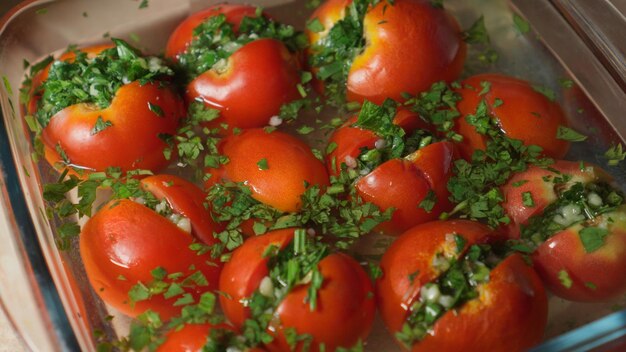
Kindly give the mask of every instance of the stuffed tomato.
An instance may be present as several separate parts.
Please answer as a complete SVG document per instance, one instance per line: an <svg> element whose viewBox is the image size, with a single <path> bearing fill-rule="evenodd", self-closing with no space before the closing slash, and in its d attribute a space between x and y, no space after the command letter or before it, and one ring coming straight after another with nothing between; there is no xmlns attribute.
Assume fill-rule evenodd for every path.
<svg viewBox="0 0 626 352"><path fill-rule="evenodd" d="M504 207L512 221L508 228L510 236L519 250L530 253L537 271L549 289L558 296L574 301L602 301L626 293L626 280L623 274L626 269L626 207L623 193L611 183L610 177L597 166L577 162L559 161L547 168L532 167L514 176L503 188L505 199Z"/></svg>
<svg viewBox="0 0 626 352"><path fill-rule="evenodd" d="M209 248L219 242L212 234L221 230L221 225L213 222L210 213L203 205L204 198L203 193L198 187L178 177L165 175L149 176L142 180L133 200L129 199L113 200L104 205L83 227L80 236L80 253L89 280L94 290L106 303L127 315L134 317L149 309L160 314L164 320L178 314L182 307L175 303L183 296L188 295L197 300L203 292L216 290L222 262L212 258Z"/></svg>
<svg viewBox="0 0 626 352"><path fill-rule="evenodd" d="M79 172L103 171L110 167L117 167L125 171L136 169L159 170L169 163L163 153L167 145L162 136L174 135L185 113L182 101L170 83L173 73L157 57L144 57L135 49L123 41L114 39L114 45L105 45L76 50L64 55L38 74L32 83L33 89L29 105L40 126L44 154L49 163L57 168L70 167Z"/></svg>
<svg viewBox="0 0 626 352"><path fill-rule="evenodd" d="M386 235L397 235L417 224L437 219L441 213L452 209L447 184L452 174L453 164L458 155L452 142L438 141L418 115L403 109L397 110L387 104L380 106L367 102L363 107L359 115L350 119L333 133L329 140L330 153L326 156L326 163L330 173L334 175L346 172L356 175L354 185L358 196L364 201L374 204L383 211L393 208L393 214L391 219L379 225L377 229Z"/></svg>
<svg viewBox="0 0 626 352"><path fill-rule="evenodd" d="M495 254L491 245L494 239L492 230L484 225L464 220L431 222L416 226L399 237L384 254L381 262L382 276L377 282L377 298L382 317L387 327L405 349L416 351L452 351L470 348L479 351L522 351L540 342L547 322L547 298L540 280L532 268L517 254L502 258Z"/></svg>
<svg viewBox="0 0 626 352"><path fill-rule="evenodd" d="M535 86L523 80L499 74L479 74L462 81L456 90L460 97L457 108L460 115L456 124L456 130L463 138L459 146L464 158L470 159L475 150L485 150L491 136L480 131L485 118L495 119L497 128L509 139L521 140L527 146L534 145L542 148L543 155L554 158L563 158L569 149L569 142L558 138L561 128L567 128L568 124L562 109L553 99L542 93L541 87Z"/></svg>
<svg viewBox="0 0 626 352"><path fill-rule="evenodd" d="M349 101L372 101L379 104L388 98L401 100L404 93L417 94L428 89L433 83L443 80L450 82L458 77L463 67L466 49L457 22L441 8L435 6L428 0L406 0L384 1L360 0L327 0L311 15L307 27L310 48L308 52L309 62L324 93L333 101L341 102L346 96Z"/></svg>
<svg viewBox="0 0 626 352"><path fill-rule="evenodd" d="M182 22L170 36L166 50L166 56L176 63L185 76L187 103L202 102L206 107L220 110L220 116L212 122L211 126L231 128L253 128L268 125L271 117L279 115L282 106L302 97L297 88L301 81L298 58L298 52L301 48L303 40L293 27L277 23L254 6L219 4L194 14Z"/></svg>
<svg viewBox="0 0 626 352"><path fill-rule="evenodd" d="M273 351L304 350L313 351L333 351L340 347L349 348L365 341L372 327L375 309L372 283L365 272L355 260L345 254L333 253L324 245L307 238L305 230L291 228L272 232L249 239L233 253L231 260L226 264L220 278L220 302L225 315L232 324L246 332L253 326L260 327L259 334L266 349Z"/></svg>

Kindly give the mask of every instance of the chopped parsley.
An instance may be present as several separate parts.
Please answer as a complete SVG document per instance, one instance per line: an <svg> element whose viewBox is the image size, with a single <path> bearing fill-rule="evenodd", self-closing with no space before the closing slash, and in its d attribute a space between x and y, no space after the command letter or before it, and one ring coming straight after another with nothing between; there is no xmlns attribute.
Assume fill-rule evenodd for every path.
<svg viewBox="0 0 626 352"><path fill-rule="evenodd" d="M613 145L605 152L604 157L606 159L609 166L616 166L622 161L626 159L626 151L623 150L623 146L620 142L619 144Z"/></svg>
<svg viewBox="0 0 626 352"><path fill-rule="evenodd" d="M595 227L585 227L578 232L579 237L587 253L591 253L603 247L605 243L605 239L609 234L609 230L603 228Z"/></svg>
<svg viewBox="0 0 626 352"><path fill-rule="evenodd" d="M173 75L172 71L164 65L160 59L155 57L142 57L139 51L122 40L118 39L112 39L116 47L105 50L94 58L88 58L87 54L79 50L74 51L76 58L72 61L54 61L50 67L48 79L43 83L40 89L43 93L35 116L43 127L47 126L52 116L61 110L69 106L80 103L93 104L99 108L103 109L109 106L117 91L123 85L136 81L143 84Z"/></svg>
<svg viewBox="0 0 626 352"><path fill-rule="evenodd" d="M558 273L558 278L562 285L564 287L568 289L572 287L573 282L571 278L566 270L560 270Z"/></svg>
<svg viewBox="0 0 626 352"><path fill-rule="evenodd" d="M530 26L527 21L517 14L515 12L513 15L513 22L516 29L520 34L526 34L530 32Z"/></svg>
<svg viewBox="0 0 626 352"><path fill-rule="evenodd" d="M101 117L103 116L98 116L98 117L95 124L90 133L91 135L95 135L103 131L108 128L112 127L113 123L112 122L107 120L106 121Z"/></svg>
<svg viewBox="0 0 626 352"><path fill-rule="evenodd" d="M259 170L267 170L269 169L268 162L266 158L261 158L257 163L257 167L258 165Z"/></svg>
<svg viewBox="0 0 626 352"><path fill-rule="evenodd" d="M588 137L570 128L563 126L559 126L557 131L557 135L556 138L559 139L571 142L580 142L585 141Z"/></svg>

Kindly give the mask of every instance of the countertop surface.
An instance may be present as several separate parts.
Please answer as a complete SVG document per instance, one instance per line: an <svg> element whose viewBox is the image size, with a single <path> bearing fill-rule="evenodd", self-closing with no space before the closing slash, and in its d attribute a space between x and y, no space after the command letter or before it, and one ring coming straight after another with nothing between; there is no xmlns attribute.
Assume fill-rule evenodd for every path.
<svg viewBox="0 0 626 352"><path fill-rule="evenodd" d="M0 307L0 352L18 352L26 350L19 340L6 316L4 311ZM10 9L20 1L17 0L0 0L0 18Z"/></svg>

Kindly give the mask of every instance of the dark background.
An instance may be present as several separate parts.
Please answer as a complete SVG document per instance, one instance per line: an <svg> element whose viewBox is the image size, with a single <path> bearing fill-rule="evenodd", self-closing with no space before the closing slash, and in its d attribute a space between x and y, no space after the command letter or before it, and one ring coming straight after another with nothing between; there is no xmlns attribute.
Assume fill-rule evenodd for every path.
<svg viewBox="0 0 626 352"><path fill-rule="evenodd" d="M0 0L0 17L6 13L10 9L18 3L21 1L19 0Z"/></svg>

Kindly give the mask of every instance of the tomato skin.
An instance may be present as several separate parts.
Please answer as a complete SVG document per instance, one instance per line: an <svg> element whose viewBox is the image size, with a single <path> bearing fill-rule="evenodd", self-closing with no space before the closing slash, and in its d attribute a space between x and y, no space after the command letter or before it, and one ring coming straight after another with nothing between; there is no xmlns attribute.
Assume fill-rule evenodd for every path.
<svg viewBox="0 0 626 352"><path fill-rule="evenodd" d="M92 171L103 171L109 167L119 167L124 171L135 169L144 169L156 171L166 166L170 162L164 158L163 150L168 146L158 135L163 134L174 135L184 114L184 108L182 102L176 93L168 88L160 88L158 83L148 83L142 86L136 81L121 87L117 92L110 106L104 109L95 109L85 104L72 105L56 113L42 132L46 160L53 166L63 161L56 149L57 143L61 146L73 166ZM113 125L95 134L91 133L99 117L106 121L110 121ZM163 116L159 116L149 109L148 103L157 104L163 111Z"/></svg>
<svg viewBox="0 0 626 352"><path fill-rule="evenodd" d="M308 285L299 286L292 290L279 305L275 313L282 325L270 327L270 331L274 331L275 340L265 347L270 351L281 351L290 350L283 332L287 328L295 328L299 334L307 333L313 337L311 351L319 351L319 344L324 343L327 351L332 351L339 347L351 347L360 340L364 341L371 329L374 317L375 307L372 285L364 271L355 260L346 255L335 253L324 258L319 264L319 269L324 279L324 284L318 292L317 307L315 311L311 311L308 303L303 301L307 294ZM236 326L240 326L249 315L249 310L240 303L241 299L248 297L258 288L261 281L269 273L267 267L268 259L261 257L270 243L283 248L293 239L294 229L276 231L249 239L233 253L231 260L225 265L225 269L220 279L220 290L228 294L231 298L220 296L220 302L227 318Z"/></svg>
<svg viewBox="0 0 626 352"><path fill-rule="evenodd" d="M458 309L456 313L452 310L443 315L433 326L433 333L428 335L421 341L413 345L412 351L450 351L467 349L470 345L474 351L514 351L523 350L541 341L547 318L547 300L545 292L537 275L523 260L519 255L515 254L502 261L491 273L489 282L479 287L479 298L468 302ZM377 282L377 298L382 317L388 329L393 332L399 331L409 313L408 308L419 296L421 287L437 278L440 274L432 265L434 256L439 252L455 251L456 241L445 238L452 233L462 235L467 241L465 249L474 244L488 242L497 236L491 229L484 225L465 220L431 222L416 226L398 238L389 248L382 258L381 265L383 276Z"/></svg>
<svg viewBox="0 0 626 352"><path fill-rule="evenodd" d="M358 180L355 185L358 194L364 201L373 203L384 211L393 207L395 210L390 221L380 224L378 229L388 235L398 235L415 225L437 219L442 212L450 210L453 205L449 200L449 192L447 188L447 182L452 175L453 163L456 158L455 146L449 142L438 142L420 149L406 158L389 160ZM418 206L433 191L437 199L432 209L428 211Z"/></svg>
<svg viewBox="0 0 626 352"><path fill-rule="evenodd" d="M382 317L388 329L394 332L400 330L408 313L407 309L410 305L419 295L421 286L436 279L439 274L431 265L434 255L439 251L452 249L446 239L446 234L460 233L467 241L467 246L482 242L488 237L493 235L493 231L488 227L479 223L465 220L453 220L449 221L434 221L415 226L398 237L383 255L380 265L384 275L376 282L377 303ZM409 277L415 273L412 283Z"/></svg>
<svg viewBox="0 0 626 352"><path fill-rule="evenodd" d="M544 154L549 157L560 159L567 153L570 145L567 141L556 139L558 126L568 126L567 121L559 105L533 89L528 82L515 78L498 74L481 74L470 77L461 83L462 88L456 90L463 99L456 104L461 117L457 118L456 131L465 138L459 145L464 158L470 159L474 151L478 149L482 150L486 148L487 139L482 135L476 132L473 126L466 121L466 116L474 114L481 100L485 99L489 113L497 118L499 126L507 137L521 140L527 145L537 145L543 148ZM481 82L487 82L491 84L489 91L480 96L482 90ZM496 99L503 100L501 105L496 104Z"/></svg>
<svg viewBox="0 0 626 352"><path fill-rule="evenodd" d="M212 329L217 328L225 329L234 331L230 326L223 324L216 326L206 323L204 324L186 324L179 330L171 330L166 334L164 342L157 348L156 352L194 352L201 351L207 340Z"/></svg>
<svg viewBox="0 0 626 352"><path fill-rule="evenodd" d="M604 224L609 231L602 247L590 253L585 250L578 233L583 228L581 224L574 225L556 234L539 246L532 256L536 270L550 291L558 296L572 301L593 302L604 301L621 295L626 292L626 280L623 275L626 270L626 205L622 205L615 211L603 214L594 220L594 224ZM571 287L566 287L559 278L559 273L564 270L572 281ZM613 221L608 221L609 217Z"/></svg>
<svg viewBox="0 0 626 352"><path fill-rule="evenodd" d="M204 205L206 194L195 185L186 180L175 176L162 174L147 177L141 180L142 187L151 193L158 199L165 199L175 212L190 219L192 228L192 234L204 243L208 245L213 245L220 241L213 236L213 233L223 231L224 225L214 222L210 211Z"/></svg>
<svg viewBox="0 0 626 352"><path fill-rule="evenodd" d="M541 214L547 206L556 201L558 197L555 188L552 178L561 176L551 171L543 168L531 166L524 172L518 173L512 176L510 180L502 187L502 192L505 200L502 205L506 213L511 220L510 224L506 227L509 237L516 239L520 237L520 226L526 225L531 217ZM560 160L550 166L550 168L556 170L562 174L573 176L569 184L577 182L587 183L602 180L608 180L608 176L599 168L585 163L585 170L581 170L580 163ZM523 200L523 194L529 192L531 195L535 206L529 207L525 206ZM550 180L544 180L543 177L550 177Z"/></svg>
<svg viewBox="0 0 626 352"><path fill-rule="evenodd" d="M413 346L413 351L427 351L462 350L470 346L477 351L524 351L542 341L545 328L547 324L547 297L541 281L533 269L525 263L520 254L513 254L500 263L490 274L490 280L480 292L479 299L470 301L459 310L457 315L450 311L443 315L435 325L433 335L428 335L423 341Z"/></svg>
<svg viewBox="0 0 626 352"><path fill-rule="evenodd" d="M360 102L367 100L380 104L387 98L403 101L402 93L406 92L414 94L427 90L434 83L441 80L452 81L461 73L466 54L466 46L462 40L459 26L453 18L442 10L434 8L427 0L396 0L392 6L382 2L373 7L364 17L364 34L367 44L362 53L355 58L351 66L347 81L347 100ZM352 2L344 0L328 0L313 13L311 19L317 18L327 30L322 33L307 32L311 45L325 35L332 25L345 16L345 8Z"/></svg>
<svg viewBox="0 0 626 352"><path fill-rule="evenodd" d="M358 119L358 116L352 116L340 127L334 131L329 140L329 144L335 143L336 147L326 158L326 165L330 174L335 176L339 175L341 168L341 164L346 162L346 158L352 158L356 160L360 154L362 148L374 149L376 141L380 139L373 131L354 126ZM399 109L394 118L394 124L399 126L408 134L418 129L427 129L430 127L416 114L404 109Z"/></svg>
<svg viewBox="0 0 626 352"><path fill-rule="evenodd" d="M291 135L277 131L269 133L262 129L251 129L225 138L219 147L221 154L229 158L229 162L218 169L206 169L212 176L205 184L206 189L223 179L235 182L243 182L251 189L253 198L263 203L285 212L294 212L299 210L302 202L300 198L305 191L305 181L310 185L318 185L323 188L329 184L329 178L323 163L316 158L308 145ZM258 164L264 158L267 162L268 169L262 171Z"/></svg>
<svg viewBox="0 0 626 352"><path fill-rule="evenodd" d="M158 267L162 267L169 273L182 272L185 277L196 271L201 271L209 283L207 287L195 287L185 289L197 300L203 292L216 289L221 268L219 262L214 262L208 253L199 256L188 248L194 241L192 236L188 234L164 217L144 206L129 200L117 200L108 203L85 224L81 232L80 241L80 252L87 275L95 291L105 302L129 316L134 317L149 309L159 313L165 320L179 313L181 308L173 306L178 297L166 299L161 295L154 296L147 300L136 302L134 308L129 303L128 291L139 282L146 284L154 280L150 272ZM195 270L189 269L192 264Z"/></svg>
<svg viewBox="0 0 626 352"><path fill-rule="evenodd" d="M218 127L225 122L228 126L228 132L234 128L253 128L266 126L271 117L279 114L281 106L301 97L297 87L300 82L299 63L295 55L291 54L282 42L272 39L259 39L242 46L229 57L224 70L213 68L203 73L187 84L186 99L188 103L196 101L204 102L205 106L221 111L220 118L210 122L207 126ZM225 14L228 22L234 25L236 31L243 17L256 17L256 7L240 5L217 5L204 11L191 16L178 27L169 39L166 56L176 61L193 39L193 28L209 17Z"/></svg>

